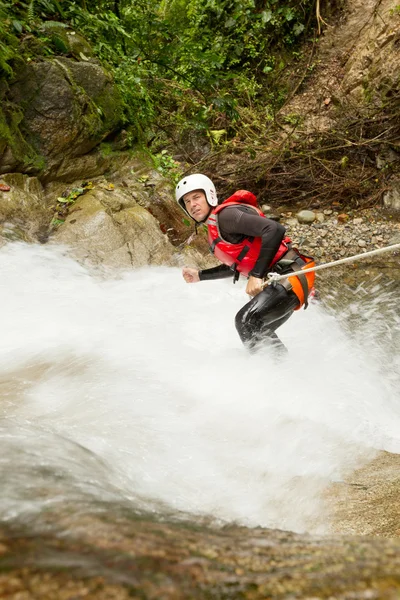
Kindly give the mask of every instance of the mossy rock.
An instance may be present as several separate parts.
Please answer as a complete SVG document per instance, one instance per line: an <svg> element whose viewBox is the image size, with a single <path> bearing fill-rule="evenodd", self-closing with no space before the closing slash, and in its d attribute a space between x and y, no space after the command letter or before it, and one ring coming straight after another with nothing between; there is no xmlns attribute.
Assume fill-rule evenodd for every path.
<svg viewBox="0 0 400 600"><path fill-rule="evenodd" d="M62 179L64 167L69 160L73 161L89 153L111 134L119 130L122 120L122 103L117 89L110 74L98 64L87 60L79 61L65 57L58 57L33 62L25 65L16 78L10 85L3 102L5 109L0 115L0 173L12 171L23 171L39 175L43 180ZM91 176L103 173L107 161L98 161L99 172L91 172Z"/></svg>

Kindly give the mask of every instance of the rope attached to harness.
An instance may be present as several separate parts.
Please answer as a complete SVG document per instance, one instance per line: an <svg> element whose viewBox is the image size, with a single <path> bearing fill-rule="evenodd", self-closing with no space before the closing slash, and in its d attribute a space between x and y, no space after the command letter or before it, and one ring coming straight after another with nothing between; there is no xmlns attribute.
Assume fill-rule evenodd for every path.
<svg viewBox="0 0 400 600"><path fill-rule="evenodd" d="M369 257L400 249L400 243L389 246L349 257L348 257L331 262L319 265L306 269L302 269L301 272L303 274L320 270L359 260ZM280 275L277 273L268 273L268 279L262 283L262 288L279 281L283 279L287 279L288 273ZM294 273L295 275L298 273Z"/></svg>

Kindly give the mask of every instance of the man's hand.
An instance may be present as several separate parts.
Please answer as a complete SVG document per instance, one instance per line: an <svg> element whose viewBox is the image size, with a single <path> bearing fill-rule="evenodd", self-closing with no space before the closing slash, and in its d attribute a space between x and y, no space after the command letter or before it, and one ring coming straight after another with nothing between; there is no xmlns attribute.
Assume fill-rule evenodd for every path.
<svg viewBox="0 0 400 600"><path fill-rule="evenodd" d="M184 267L182 271L183 278L184 278L187 283L195 283L200 281L199 275L199 271L197 269L186 267Z"/></svg>
<svg viewBox="0 0 400 600"><path fill-rule="evenodd" d="M249 295L253 297L255 296L262 291L262 287L263 281L261 278L253 277L255 276L250 276L247 283L246 292Z"/></svg>

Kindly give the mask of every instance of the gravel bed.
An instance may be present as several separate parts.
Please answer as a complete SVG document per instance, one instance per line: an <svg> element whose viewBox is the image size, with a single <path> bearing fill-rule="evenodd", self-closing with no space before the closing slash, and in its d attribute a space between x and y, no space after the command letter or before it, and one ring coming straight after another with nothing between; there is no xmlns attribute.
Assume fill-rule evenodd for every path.
<svg viewBox="0 0 400 600"><path fill-rule="evenodd" d="M279 220L287 229L287 234L292 238L293 244L303 251L313 256L320 262L327 262L400 243L400 222L393 217L383 215L379 209L365 210L361 213L353 214L340 213L330 209L326 209L322 211L314 211L315 219L312 224L299 223L296 213L286 212L279 214Z"/></svg>

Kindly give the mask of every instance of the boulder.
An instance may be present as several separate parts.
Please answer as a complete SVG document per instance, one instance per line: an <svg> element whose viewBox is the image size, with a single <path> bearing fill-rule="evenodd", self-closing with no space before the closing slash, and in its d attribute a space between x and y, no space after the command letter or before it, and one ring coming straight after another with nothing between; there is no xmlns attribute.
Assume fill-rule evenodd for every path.
<svg viewBox="0 0 400 600"><path fill-rule="evenodd" d="M3 139L0 148L0 174L11 171L24 171L39 175L42 180L46 181L54 179L71 181L82 173L89 178L102 173L109 167L110 157L99 154L90 154L105 138L120 127L122 115L122 106L118 91L109 73L95 61L87 60L77 61L72 58L57 57L54 58L27 63L10 85L7 93L3 95L5 107L13 106L13 114L18 114L17 124L9 134L6 144Z"/></svg>
<svg viewBox="0 0 400 600"><path fill-rule="evenodd" d="M38 241L44 241L53 212L49 203L45 197L44 190L39 180L35 177L30 177L21 173L10 173L0 178L0 183L5 183L10 187L10 191L0 191L0 235L4 238L9 240Z"/></svg>
<svg viewBox="0 0 400 600"><path fill-rule="evenodd" d="M52 234L50 242L64 244L70 246L72 253L78 260L95 265L126 267L139 267L151 264L168 264L173 261L175 250L165 234L161 230L155 218L141 206L125 191L118 189L116 193L97 187L79 199L69 213L64 224L59 227L57 231Z"/></svg>
<svg viewBox="0 0 400 600"><path fill-rule="evenodd" d="M173 245L180 249L190 244L204 254L210 256L206 232L203 227L199 226L196 235L194 222L184 213L175 200L174 189L173 185L157 171L153 167L150 161L145 157L137 155L136 160L130 162L119 170L114 179L115 182L129 189L139 204L152 214L159 222L161 230L166 234Z"/></svg>
<svg viewBox="0 0 400 600"><path fill-rule="evenodd" d="M148 188L131 180L130 185L124 180L125 185L110 186L105 180L99 180L94 183L93 189L80 197L70 209L64 223L50 235L49 243L63 244L70 247L72 255L79 261L89 265L102 265L108 267L136 268L148 265L190 266L204 268L215 265L216 261L209 253L202 250L207 240L204 235L195 236L192 232L185 229L186 238L183 243L171 242L170 235L175 236L175 230L165 232L163 224L145 206L150 204ZM59 185L53 184L49 187L55 192L60 193ZM159 207L158 215L170 209ZM157 202L161 205L164 199L157 197ZM170 208L176 208L173 201Z"/></svg>

